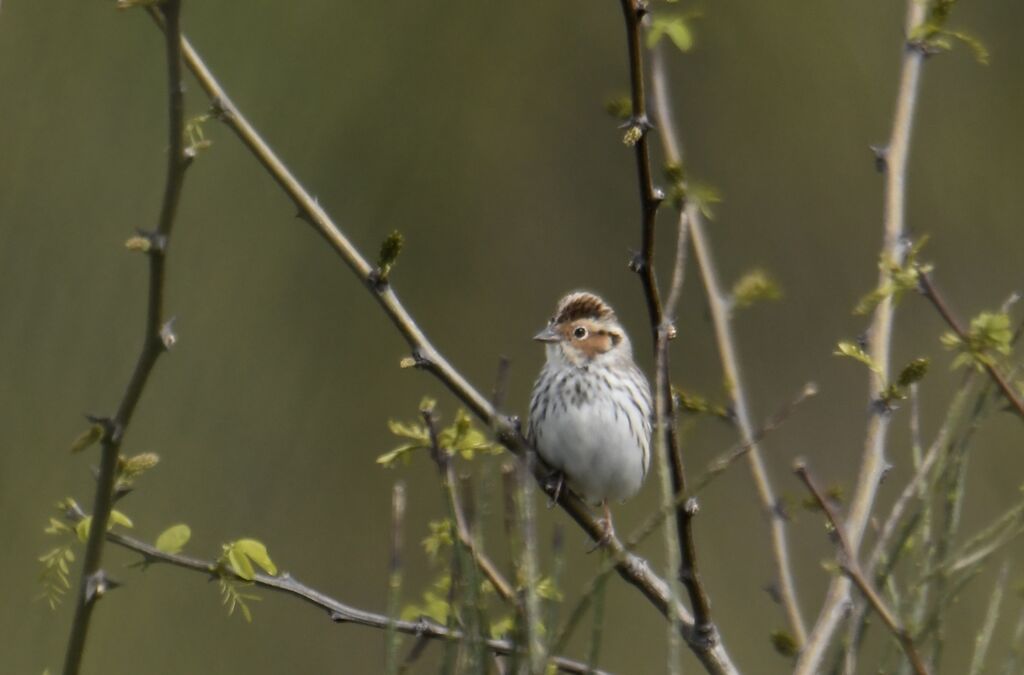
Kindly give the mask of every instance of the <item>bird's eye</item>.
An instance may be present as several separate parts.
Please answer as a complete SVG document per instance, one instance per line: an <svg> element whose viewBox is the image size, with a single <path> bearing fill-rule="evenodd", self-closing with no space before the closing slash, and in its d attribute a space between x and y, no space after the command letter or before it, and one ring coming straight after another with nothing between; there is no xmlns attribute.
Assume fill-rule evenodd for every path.
<svg viewBox="0 0 1024 675"><path fill-rule="evenodd" d="M587 329L582 326L577 326L573 332L574 337L581 340L587 337L588 333Z"/></svg>

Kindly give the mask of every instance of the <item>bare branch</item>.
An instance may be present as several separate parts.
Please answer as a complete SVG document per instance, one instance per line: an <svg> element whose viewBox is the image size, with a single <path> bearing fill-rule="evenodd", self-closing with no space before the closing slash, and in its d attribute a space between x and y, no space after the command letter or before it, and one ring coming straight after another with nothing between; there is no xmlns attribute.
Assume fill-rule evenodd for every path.
<svg viewBox="0 0 1024 675"><path fill-rule="evenodd" d="M174 342L171 322L165 321L163 309L166 254L189 161L184 152L184 106L181 76L180 0L165 0L160 9L151 10L165 22L165 48L167 65L168 109L168 156L164 193L156 230L150 233L141 233L147 241L146 251L149 261L149 278L147 312L142 347L133 372L124 392L114 418L101 420L104 431L101 447L101 457L92 511L92 519L78 588L75 615L71 625L63 669L64 675L76 675L80 668L93 609L105 589L105 576L101 568L104 538L113 504L117 469L123 437L158 358Z"/></svg>

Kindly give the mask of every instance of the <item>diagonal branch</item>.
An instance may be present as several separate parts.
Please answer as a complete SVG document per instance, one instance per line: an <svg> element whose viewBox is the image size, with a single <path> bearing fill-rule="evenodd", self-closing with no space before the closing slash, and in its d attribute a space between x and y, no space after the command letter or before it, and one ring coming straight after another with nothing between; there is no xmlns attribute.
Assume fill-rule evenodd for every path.
<svg viewBox="0 0 1024 675"><path fill-rule="evenodd" d="M921 72L925 57L924 49L904 38L900 81L888 147L879 156L878 164L885 172L885 197L882 257L884 261L899 262L902 256L900 240L905 234L905 201L907 166L914 115L918 96ZM885 455L890 417L888 412L873 406L865 438L860 472L846 523L847 532L853 554L857 554L887 463ZM849 580L840 576L831 583L814 629L798 661L794 675L811 675L820 671L825 652L839 623L844 616L849 596ZM870 376L869 395L873 401L883 389L889 378L890 350L893 329L894 305L892 296L887 296L876 306L869 330L869 355L879 369ZM909 36L924 22L930 3L919 0L908 0L904 35ZM891 282L890 264L880 266L879 289Z"/></svg>
<svg viewBox="0 0 1024 675"><path fill-rule="evenodd" d="M77 595L76 607L68 641L63 669L64 675L74 675L79 672L93 610L97 601L109 585L101 566L106 532L114 498L114 490L122 440L151 373L160 355L173 344L174 338L171 323L165 321L163 308L166 254L189 161L184 152L184 107L181 77L180 0L166 0L159 9L151 10L164 20L168 84L168 128L169 144L164 194L156 230L149 233L141 233L149 260L149 279L147 313L142 347L132 374L113 419L98 420L104 429L101 445L101 457L92 511L92 518Z"/></svg>
<svg viewBox="0 0 1024 675"><path fill-rule="evenodd" d="M845 574L858 588L892 633L896 637L917 675L928 675L928 671L909 631L903 625L874 588L862 570L840 518L816 484L807 467L802 461L798 460L794 467L795 473L804 483L827 518L834 531L840 547L840 566Z"/></svg>
<svg viewBox="0 0 1024 675"><path fill-rule="evenodd" d="M779 594L798 645L803 645L807 634L798 599L788 552L787 524L780 509L763 457L748 405L745 385L742 377L731 320L730 301L721 286L700 210L691 199L685 206L696 260L703 281L710 310L720 357L741 441L748 459L762 507L770 519L770 527ZM663 61L656 51L652 76L657 123L662 132L662 144L668 165L682 167L682 149L674 134L668 87ZM685 186L679 185L681 195Z"/></svg>
<svg viewBox="0 0 1024 675"><path fill-rule="evenodd" d="M474 413L494 430L498 440L513 453L523 456L530 449L515 419L498 412L487 398L457 371L432 344L413 319L392 288L366 260L313 197L309 194L232 102L223 88L186 38L182 36L181 45L185 63L212 102L219 119L230 128L295 204L300 215L324 238L372 295L410 347L415 365L432 374ZM710 673L737 673L736 668L720 643L707 649L695 629L693 617L681 604L673 599L666 583L651 571L646 560L627 551L619 539L611 537L603 549L617 561L616 570L625 581L637 588L660 613L679 622L681 634ZM585 504L569 491L563 491L558 497L558 504L595 542L606 534L603 524L594 517ZM163 24L158 13L150 9L150 14L162 29Z"/></svg>
<svg viewBox="0 0 1024 675"><path fill-rule="evenodd" d="M919 289L922 295L929 301L952 330L964 344L968 344L969 338L968 333L954 315L944 297L938 290L931 279L929 274L923 270L918 270ZM1019 416L1024 420L1024 403L1012 386L998 369L991 363L985 360L981 364L1006 399L1008 403Z"/></svg>

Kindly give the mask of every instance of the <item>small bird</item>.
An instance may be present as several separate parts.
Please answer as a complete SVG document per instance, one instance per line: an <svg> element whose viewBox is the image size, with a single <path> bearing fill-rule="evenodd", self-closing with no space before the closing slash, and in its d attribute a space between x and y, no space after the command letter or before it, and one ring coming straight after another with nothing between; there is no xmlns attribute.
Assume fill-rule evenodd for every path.
<svg viewBox="0 0 1024 675"><path fill-rule="evenodd" d="M638 492L649 468L652 427L652 403L648 380L634 362L630 341L611 307L598 296L578 290L562 298L546 328L533 338L546 344L546 361L534 385L529 412L528 440L547 464L560 474L559 489L563 478L586 501L605 507L605 540L613 534L609 501L629 498Z"/></svg>

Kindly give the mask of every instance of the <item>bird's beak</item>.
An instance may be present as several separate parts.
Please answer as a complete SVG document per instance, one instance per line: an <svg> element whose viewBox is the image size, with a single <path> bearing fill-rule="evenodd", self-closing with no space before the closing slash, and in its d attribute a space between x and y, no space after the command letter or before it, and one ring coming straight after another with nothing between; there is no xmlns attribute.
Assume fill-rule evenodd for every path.
<svg viewBox="0 0 1024 675"><path fill-rule="evenodd" d="M547 326L546 328L533 337L534 340L542 342L551 343L558 342L563 339L561 334L552 326Z"/></svg>

